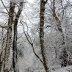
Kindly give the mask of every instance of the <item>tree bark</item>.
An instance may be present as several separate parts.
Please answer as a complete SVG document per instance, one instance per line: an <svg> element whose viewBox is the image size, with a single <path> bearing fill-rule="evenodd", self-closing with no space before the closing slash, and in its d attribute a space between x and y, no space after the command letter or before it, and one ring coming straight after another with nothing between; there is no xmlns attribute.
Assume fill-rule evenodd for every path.
<svg viewBox="0 0 72 72"><path fill-rule="evenodd" d="M10 52L11 48L12 50L12 28L14 16L15 3L11 2L10 2L9 15L8 23L7 34L6 44L4 57L4 70L3 68L4 71L2 72L9 72L11 67L12 66L8 64L10 64L9 58L11 53Z"/></svg>
<svg viewBox="0 0 72 72"><path fill-rule="evenodd" d="M19 18L23 8L23 2L20 2L19 6L20 4L20 6L16 15L14 23L14 31L13 44L13 66L14 72L17 72L16 68L17 58L17 27Z"/></svg>
<svg viewBox="0 0 72 72"><path fill-rule="evenodd" d="M44 40L44 15L45 9L45 5L47 1L45 2L44 0L40 0L40 34L39 32L40 40L40 44L42 57L43 61L43 65L45 69L46 72L49 72L49 67L48 69L47 62L45 53Z"/></svg>

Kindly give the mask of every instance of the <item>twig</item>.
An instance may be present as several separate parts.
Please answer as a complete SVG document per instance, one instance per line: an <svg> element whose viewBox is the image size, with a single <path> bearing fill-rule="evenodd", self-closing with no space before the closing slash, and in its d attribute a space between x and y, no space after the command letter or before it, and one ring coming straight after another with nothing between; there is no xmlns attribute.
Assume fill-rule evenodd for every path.
<svg viewBox="0 0 72 72"><path fill-rule="evenodd" d="M3 1L4 0L1 0L2 3L7 12L9 13Z"/></svg>
<svg viewBox="0 0 72 72"><path fill-rule="evenodd" d="M31 46L35 55L40 61L43 65L43 62L40 57L36 54L33 44L29 39L26 34L24 30L24 25L21 23L23 27L23 31L25 35L27 40Z"/></svg>
<svg viewBox="0 0 72 72"><path fill-rule="evenodd" d="M7 26L4 26L0 25L1 28L3 28L7 29Z"/></svg>

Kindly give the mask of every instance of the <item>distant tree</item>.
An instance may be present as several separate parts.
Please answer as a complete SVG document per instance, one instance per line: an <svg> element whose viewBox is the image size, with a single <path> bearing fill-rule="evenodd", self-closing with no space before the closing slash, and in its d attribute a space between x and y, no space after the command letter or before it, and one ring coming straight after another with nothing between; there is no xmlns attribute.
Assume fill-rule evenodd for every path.
<svg viewBox="0 0 72 72"><path fill-rule="evenodd" d="M66 48L64 48L61 53L60 57L61 61L61 67L66 67L68 64L68 52L67 54Z"/></svg>
<svg viewBox="0 0 72 72"><path fill-rule="evenodd" d="M61 34L63 42L62 40L62 44L64 45L65 44L65 40L63 31L61 21L58 16L56 12L56 5L55 7L56 3L56 0L53 0L53 6L52 11L52 15L54 18L55 19L58 30Z"/></svg>

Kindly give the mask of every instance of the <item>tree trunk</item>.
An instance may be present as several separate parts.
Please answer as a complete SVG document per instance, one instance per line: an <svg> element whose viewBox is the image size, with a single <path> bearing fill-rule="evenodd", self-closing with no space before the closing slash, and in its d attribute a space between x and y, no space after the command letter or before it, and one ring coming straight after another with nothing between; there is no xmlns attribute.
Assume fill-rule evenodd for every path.
<svg viewBox="0 0 72 72"><path fill-rule="evenodd" d="M53 4L52 13L53 17L54 17L57 24L58 31L60 32L63 39L62 42L63 46L65 43L63 30L61 26L61 22L56 14L55 5L55 1L57 0L53 0Z"/></svg>
<svg viewBox="0 0 72 72"><path fill-rule="evenodd" d="M44 40L44 18L45 6L46 2L44 0L40 0L40 34L39 32L40 40L40 44L42 57L43 61L43 65L45 69L46 72L49 72L49 67L48 69L47 62L45 53Z"/></svg>
<svg viewBox="0 0 72 72"><path fill-rule="evenodd" d="M53 14L52 14L56 21L58 30L61 33L61 36L62 36L62 45L64 45L64 48L66 49L67 52L67 49L66 49L65 37L64 36L63 30L61 26L61 22L56 14L56 11L55 11L55 2L56 0L53 0L53 9L52 9ZM65 59L62 60L61 66L62 64L65 64L66 65L67 64L67 61L65 61ZM63 51L64 52L64 51ZM64 61L65 61L65 62ZM66 63L65 62L66 62Z"/></svg>
<svg viewBox="0 0 72 72"><path fill-rule="evenodd" d="M14 31L13 44L13 66L14 72L17 72L16 68L17 56L17 26L19 18L23 8L23 2L20 2L19 6L20 4L20 6L16 15L14 23Z"/></svg>
<svg viewBox="0 0 72 72"><path fill-rule="evenodd" d="M9 72L12 64L10 62L12 61L8 60L11 58L9 58L11 54L10 51L11 49L12 51L12 28L14 16L15 3L10 2L9 15L8 23L7 34L6 44L4 57L4 66L3 70L5 70L2 72ZM11 65L10 66L10 64L11 64Z"/></svg>

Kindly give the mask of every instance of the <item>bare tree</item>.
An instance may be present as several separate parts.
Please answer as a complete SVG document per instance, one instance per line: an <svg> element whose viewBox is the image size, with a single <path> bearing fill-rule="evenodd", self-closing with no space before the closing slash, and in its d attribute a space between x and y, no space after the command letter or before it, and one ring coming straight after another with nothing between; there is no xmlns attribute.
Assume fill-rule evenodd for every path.
<svg viewBox="0 0 72 72"><path fill-rule="evenodd" d="M56 22L57 27L59 32L62 34L63 40L62 44L65 44L64 35L63 30L61 24L61 22L56 13L56 9L55 4L56 0L53 0L53 3L52 14Z"/></svg>
<svg viewBox="0 0 72 72"><path fill-rule="evenodd" d="M4 60L4 65L3 69L4 71L2 72L9 72L11 67L12 66L9 67L10 62L9 64L9 62L10 50L12 50L12 29L14 16L15 3L14 3L10 1L9 14L8 24L7 31L7 36L5 49Z"/></svg>
<svg viewBox="0 0 72 72"><path fill-rule="evenodd" d="M49 72L49 67L48 69L47 62L45 53L44 40L44 16L45 10L45 6L47 2L47 0L46 1L42 0L40 0L40 34L39 32L40 40L40 44L42 57L43 61L43 65L45 69L46 72Z"/></svg>
<svg viewBox="0 0 72 72"><path fill-rule="evenodd" d="M64 45L64 49L62 49L66 51L68 50L65 50L66 47L65 38L63 31L61 22L58 16L57 17L56 9L55 4L56 6L56 0L53 0L53 3L52 14L56 22L57 27L59 32L61 33L62 39L62 45ZM62 63L66 65L67 64L66 62L65 64L64 59ZM66 57L66 61L67 63L67 58ZM62 6L62 2L61 0L61 4ZM64 10L63 12L62 16L64 13ZM63 20L63 16L62 17ZM63 52L65 51L61 51ZM62 7L63 9L63 6Z"/></svg>
<svg viewBox="0 0 72 72"><path fill-rule="evenodd" d="M14 25L14 31L13 44L13 66L14 72L17 72L16 69L17 55L17 27L19 18L23 8L23 2L20 2L19 4L19 8L15 18Z"/></svg>

